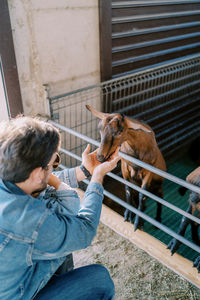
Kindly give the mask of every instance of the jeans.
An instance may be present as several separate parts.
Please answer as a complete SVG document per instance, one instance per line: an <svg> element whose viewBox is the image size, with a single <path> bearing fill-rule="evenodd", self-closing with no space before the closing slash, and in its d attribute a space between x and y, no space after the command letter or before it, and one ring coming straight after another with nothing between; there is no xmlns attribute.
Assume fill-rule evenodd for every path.
<svg viewBox="0 0 200 300"><path fill-rule="evenodd" d="M56 274L52 277L45 287L38 293L34 300L97 300L110 300L114 298L114 284L107 269L103 266L95 264L90 265L75 269L60 275Z"/></svg>

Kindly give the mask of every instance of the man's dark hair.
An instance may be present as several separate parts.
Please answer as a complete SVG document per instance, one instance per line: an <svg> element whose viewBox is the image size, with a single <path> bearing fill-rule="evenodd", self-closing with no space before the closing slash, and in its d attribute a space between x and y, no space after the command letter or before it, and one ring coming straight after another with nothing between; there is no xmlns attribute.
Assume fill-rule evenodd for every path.
<svg viewBox="0 0 200 300"><path fill-rule="evenodd" d="M19 116L8 121L2 122L0 124L0 178L9 181L13 183L17 183L25 181L33 170L38 167L46 168L54 152L57 151L60 144L60 135L58 130L54 126L47 122L40 120L37 118Z"/></svg>

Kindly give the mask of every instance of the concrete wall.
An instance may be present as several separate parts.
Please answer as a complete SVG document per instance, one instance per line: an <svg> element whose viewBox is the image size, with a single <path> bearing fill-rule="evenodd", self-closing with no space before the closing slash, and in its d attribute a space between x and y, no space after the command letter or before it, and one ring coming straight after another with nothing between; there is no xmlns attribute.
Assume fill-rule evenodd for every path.
<svg viewBox="0 0 200 300"><path fill-rule="evenodd" d="M23 104L25 114L49 114L45 90L43 85L48 83L51 88L51 95L55 95L67 92L100 82L99 43L98 0L61 0L57 1L53 0L8 0L17 63Z"/></svg>

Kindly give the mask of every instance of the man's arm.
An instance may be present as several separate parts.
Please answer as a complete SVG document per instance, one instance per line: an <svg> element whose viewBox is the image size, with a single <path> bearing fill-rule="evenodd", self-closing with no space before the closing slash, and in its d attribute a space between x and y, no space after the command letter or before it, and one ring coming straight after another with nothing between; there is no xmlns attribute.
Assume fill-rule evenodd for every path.
<svg viewBox="0 0 200 300"><path fill-rule="evenodd" d="M103 190L102 181L105 174L115 168L120 158L118 156L116 152L110 161L101 164L94 170L91 181L87 189L79 211L76 216L58 216L52 212L47 211L47 215L44 220L39 229L38 234L33 253L33 259L45 259L62 257L73 251L89 246L95 234L99 222L103 198Z"/></svg>
<svg viewBox="0 0 200 300"><path fill-rule="evenodd" d="M77 166L77 167L69 169L66 169L62 171L55 172L55 175L60 178L60 181L64 182L71 186L72 187L78 187L78 182L82 181L82 180L86 179L86 176L79 166ZM97 149L91 153L90 152L91 147L89 143L86 148L82 154L82 164L88 171L91 175L92 175L96 167L100 165L101 164L97 159L97 153L98 149Z"/></svg>

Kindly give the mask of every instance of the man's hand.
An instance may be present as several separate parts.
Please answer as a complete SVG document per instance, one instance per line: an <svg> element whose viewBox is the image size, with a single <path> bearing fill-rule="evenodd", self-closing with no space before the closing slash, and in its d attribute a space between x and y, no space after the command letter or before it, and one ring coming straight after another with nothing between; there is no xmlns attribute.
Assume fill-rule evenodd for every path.
<svg viewBox="0 0 200 300"><path fill-rule="evenodd" d="M92 175L94 170L97 166L101 164L97 159L97 153L98 149L97 149L91 153L90 152L91 146L89 143L86 148L82 154L82 163L84 166L90 173Z"/></svg>
<svg viewBox="0 0 200 300"><path fill-rule="evenodd" d="M102 183L104 175L109 172L117 166L117 162L121 159L118 154L119 150L119 148L117 148L115 152L113 154L107 162L102 163L97 160L97 153L98 149L89 154L91 147L89 143L86 148L82 154L82 163L87 170L89 171L92 176L91 181L96 182ZM76 167L76 176L78 181L82 181L85 177L85 176L80 168L81 167Z"/></svg>
<svg viewBox="0 0 200 300"><path fill-rule="evenodd" d="M116 150L108 160L104 162L99 164L94 170L93 175L91 179L92 182L97 182L102 183L103 181L104 176L109 172L113 170L117 165L118 161L122 158L118 156L119 148L116 149Z"/></svg>
<svg viewBox="0 0 200 300"><path fill-rule="evenodd" d="M52 186L57 190L59 187L61 183L60 179L58 177L51 173L49 177L48 183L51 187Z"/></svg>

